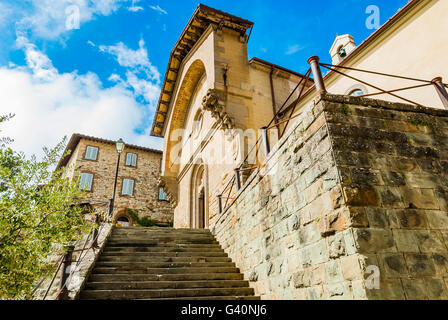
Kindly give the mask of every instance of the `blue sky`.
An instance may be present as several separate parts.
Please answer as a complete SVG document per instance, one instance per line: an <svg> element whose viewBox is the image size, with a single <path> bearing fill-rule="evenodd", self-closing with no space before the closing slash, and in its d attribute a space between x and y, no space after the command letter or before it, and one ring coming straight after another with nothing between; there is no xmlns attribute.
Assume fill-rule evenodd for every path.
<svg viewBox="0 0 448 320"><path fill-rule="evenodd" d="M52 146L64 136L77 132L115 139L122 137L129 142L155 148L162 148L162 140L148 136L161 85L171 49L197 6L198 1L108 0L32 0L23 1L0 0L0 113L13 112L17 116L4 129L3 133L12 136L16 141L16 147L28 153L38 153L43 145ZM319 1L267 0L206 0L204 4L253 21L255 25L248 47L250 57L257 57L303 73L307 70L307 58L313 55L319 55L323 61L330 61L329 51L336 34L351 33L357 45L375 30L366 28L366 8L373 4L379 8L381 25L405 4L407 0L323 0ZM74 12L79 14L79 29L67 30L67 20Z"/></svg>

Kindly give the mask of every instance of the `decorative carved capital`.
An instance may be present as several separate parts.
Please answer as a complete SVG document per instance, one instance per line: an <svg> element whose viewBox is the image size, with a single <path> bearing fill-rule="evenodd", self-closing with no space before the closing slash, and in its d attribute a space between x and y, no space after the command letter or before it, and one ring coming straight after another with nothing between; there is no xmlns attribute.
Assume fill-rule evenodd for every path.
<svg viewBox="0 0 448 320"><path fill-rule="evenodd" d="M217 119L218 123L220 123L223 130L233 129L235 128L234 121L225 111L225 95L219 91L215 89L209 89L207 93L203 98L202 103L203 109L211 112L213 118Z"/></svg>

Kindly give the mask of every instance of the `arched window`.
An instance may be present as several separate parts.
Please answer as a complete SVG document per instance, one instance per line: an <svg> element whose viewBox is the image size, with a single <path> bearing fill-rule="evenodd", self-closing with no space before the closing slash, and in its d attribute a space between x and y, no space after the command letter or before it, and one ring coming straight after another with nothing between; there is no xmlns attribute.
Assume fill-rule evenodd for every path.
<svg viewBox="0 0 448 320"><path fill-rule="evenodd" d="M203 123L203 115L202 110L199 110L195 116L194 120L193 129L193 137L196 138L199 134L201 131Z"/></svg>
<svg viewBox="0 0 448 320"><path fill-rule="evenodd" d="M351 91L350 90L349 96L360 96L365 94L363 90L359 88L357 88L355 89Z"/></svg>

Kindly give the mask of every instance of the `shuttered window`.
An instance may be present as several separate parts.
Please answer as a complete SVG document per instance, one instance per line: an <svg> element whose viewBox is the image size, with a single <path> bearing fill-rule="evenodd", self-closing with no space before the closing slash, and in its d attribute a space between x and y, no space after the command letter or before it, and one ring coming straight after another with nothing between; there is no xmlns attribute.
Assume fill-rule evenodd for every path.
<svg viewBox="0 0 448 320"><path fill-rule="evenodd" d="M94 177L93 174L87 173L81 173L80 182L80 189L86 191L92 191L93 177Z"/></svg>
<svg viewBox="0 0 448 320"><path fill-rule="evenodd" d="M160 187L159 190L159 195L158 199L161 201L168 201L167 195L164 191L163 188Z"/></svg>
<svg viewBox="0 0 448 320"><path fill-rule="evenodd" d="M91 160L96 161L98 157L98 147L87 146L85 155L85 159L87 160Z"/></svg>
<svg viewBox="0 0 448 320"><path fill-rule="evenodd" d="M137 154L131 153L127 153L126 160L126 166L130 166L135 167L137 166Z"/></svg>
<svg viewBox="0 0 448 320"><path fill-rule="evenodd" d="M122 192L120 193L124 196L133 196L134 191L134 187L135 181L131 179L123 179L122 188Z"/></svg>

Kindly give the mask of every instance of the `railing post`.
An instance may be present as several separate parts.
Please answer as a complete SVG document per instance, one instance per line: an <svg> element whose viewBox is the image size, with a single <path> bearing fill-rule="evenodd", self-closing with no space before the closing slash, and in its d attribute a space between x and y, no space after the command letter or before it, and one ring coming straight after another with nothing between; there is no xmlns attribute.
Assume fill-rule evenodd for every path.
<svg viewBox="0 0 448 320"><path fill-rule="evenodd" d="M70 272L70 268L72 261L73 252L75 248L75 246L71 245L70 246L66 246L66 252L63 259L62 266L62 271L61 280L59 286L58 295L57 300L67 300L68 298L68 288L66 284L67 281L69 277Z"/></svg>
<svg viewBox="0 0 448 320"><path fill-rule="evenodd" d="M237 190L238 192L241 188L240 168L239 170L239 168L236 168L235 171L236 184Z"/></svg>
<svg viewBox="0 0 448 320"><path fill-rule="evenodd" d="M222 213L222 195L219 195L217 196L218 200L218 214L221 215Z"/></svg>
<svg viewBox="0 0 448 320"><path fill-rule="evenodd" d="M109 202L109 210L108 215L109 213L109 218L113 218L114 203L114 199L110 199Z"/></svg>
<svg viewBox="0 0 448 320"><path fill-rule="evenodd" d="M315 56L313 56L308 59L308 64L310 64L313 77L315 84L316 90L318 93L322 92L326 92L325 84L324 83L322 74L319 63L319 57Z"/></svg>
<svg viewBox="0 0 448 320"><path fill-rule="evenodd" d="M442 77L438 77L434 79L433 78L432 82L437 91L438 94L442 102L445 109L448 109L448 93L446 89L443 84Z"/></svg>
<svg viewBox="0 0 448 320"><path fill-rule="evenodd" d="M95 229L94 227L92 238L93 236L91 247L94 248L98 248L98 231L99 233L98 229L100 222L100 218L98 214L95 214Z"/></svg>
<svg viewBox="0 0 448 320"><path fill-rule="evenodd" d="M261 130L262 137L263 143L264 148L266 156L268 156L270 152L270 146L268 136L268 128L266 127L262 127Z"/></svg>

